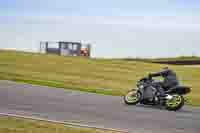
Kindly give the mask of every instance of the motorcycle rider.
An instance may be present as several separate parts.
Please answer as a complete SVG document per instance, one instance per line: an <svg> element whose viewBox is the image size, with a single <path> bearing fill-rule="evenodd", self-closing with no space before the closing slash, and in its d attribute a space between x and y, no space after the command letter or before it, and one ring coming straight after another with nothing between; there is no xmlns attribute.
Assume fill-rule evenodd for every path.
<svg viewBox="0 0 200 133"><path fill-rule="evenodd" d="M165 90L167 90L173 87L178 85L179 83L179 81L178 80L175 72L167 67L163 67L165 68L162 68L160 72L154 73L150 73L149 76L150 80L152 77L156 77L160 76L164 78L164 81L162 82L156 82L155 84L157 87L156 88L160 94L160 97L163 98L165 97Z"/></svg>

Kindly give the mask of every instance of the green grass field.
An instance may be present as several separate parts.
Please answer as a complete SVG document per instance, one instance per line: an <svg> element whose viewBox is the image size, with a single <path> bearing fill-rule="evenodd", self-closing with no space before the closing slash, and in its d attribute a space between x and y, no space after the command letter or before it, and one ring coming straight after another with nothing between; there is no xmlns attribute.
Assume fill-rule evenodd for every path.
<svg viewBox="0 0 200 133"><path fill-rule="evenodd" d="M90 92L100 93L114 95L124 95L127 91L135 86L135 82L150 72L155 72L160 70L164 65L149 63L138 61L130 61L115 59L88 59L81 57L64 57L53 55L46 55L29 53L10 51L6 51L0 50L0 79L5 80L9 80L29 83L49 86L66 88L67 89L72 89ZM200 74L200 67L187 67L171 65L173 66L169 66L176 71L182 84L192 87L192 92L189 96L190 101L189 104L196 105L200 105L200 84L199 80Z"/></svg>
<svg viewBox="0 0 200 133"><path fill-rule="evenodd" d="M46 122L39 121L33 120L23 119L8 117L0 117L0 133L116 133L118 132L113 132L109 131L101 130L87 128L73 127L68 127L61 124L54 124Z"/></svg>

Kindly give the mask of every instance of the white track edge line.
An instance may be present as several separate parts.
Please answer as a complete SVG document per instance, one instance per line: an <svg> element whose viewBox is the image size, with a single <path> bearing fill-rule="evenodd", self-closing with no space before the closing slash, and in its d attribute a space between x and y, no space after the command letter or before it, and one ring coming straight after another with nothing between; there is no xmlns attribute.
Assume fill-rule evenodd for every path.
<svg viewBox="0 0 200 133"><path fill-rule="evenodd" d="M47 119L37 117L33 117L29 116L19 115L8 113L0 113L1 116L8 116L20 118L35 120L47 122L54 123L62 124L72 126L83 127L88 128L92 128L102 130L113 131L117 132L128 133L128 131L124 131L120 129L107 128L96 126L92 126L83 124L79 124L75 123L67 122L60 121Z"/></svg>

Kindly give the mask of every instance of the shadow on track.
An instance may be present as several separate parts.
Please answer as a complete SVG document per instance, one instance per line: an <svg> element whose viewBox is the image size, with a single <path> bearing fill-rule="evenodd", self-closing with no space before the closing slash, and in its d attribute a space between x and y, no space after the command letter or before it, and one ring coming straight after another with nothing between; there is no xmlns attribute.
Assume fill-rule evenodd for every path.
<svg viewBox="0 0 200 133"><path fill-rule="evenodd" d="M170 111L165 108L165 107L158 105L145 105L141 104L135 105L129 105L123 104L126 106L132 107L130 106L134 107L148 109L163 110L161 111L173 112L188 113L193 113L193 110L192 109L184 108L181 109L177 111Z"/></svg>

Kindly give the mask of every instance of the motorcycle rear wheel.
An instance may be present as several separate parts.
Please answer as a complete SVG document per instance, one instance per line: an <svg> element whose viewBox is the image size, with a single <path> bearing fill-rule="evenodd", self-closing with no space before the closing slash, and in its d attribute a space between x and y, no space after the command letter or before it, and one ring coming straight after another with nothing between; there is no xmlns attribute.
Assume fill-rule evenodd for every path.
<svg viewBox="0 0 200 133"><path fill-rule="evenodd" d="M129 93L124 96L124 100L125 104L130 105L135 105L139 103L141 97L141 93L138 91L133 90L129 92Z"/></svg>
<svg viewBox="0 0 200 133"><path fill-rule="evenodd" d="M184 97L182 95L174 94L175 95L171 95L174 97L170 100L166 100L165 105L166 109L172 111L176 111L180 109L184 106L184 101L185 103Z"/></svg>

